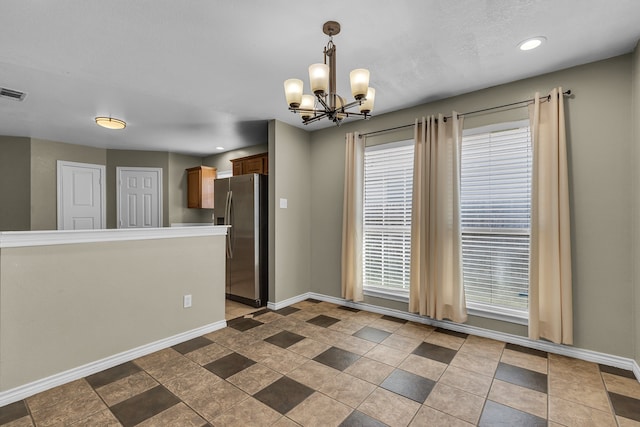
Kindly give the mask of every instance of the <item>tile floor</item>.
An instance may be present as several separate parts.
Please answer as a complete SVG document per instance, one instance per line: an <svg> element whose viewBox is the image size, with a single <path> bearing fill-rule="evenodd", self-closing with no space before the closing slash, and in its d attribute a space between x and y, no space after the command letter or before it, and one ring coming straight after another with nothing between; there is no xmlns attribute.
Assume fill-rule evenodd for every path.
<svg viewBox="0 0 640 427"><path fill-rule="evenodd" d="M448 331L314 300L307 300L277 311L252 309L233 304L228 307L230 318L228 327L0 408L0 425L5 426L270 426L548 426L640 426L640 384L630 372L482 338Z"/></svg>

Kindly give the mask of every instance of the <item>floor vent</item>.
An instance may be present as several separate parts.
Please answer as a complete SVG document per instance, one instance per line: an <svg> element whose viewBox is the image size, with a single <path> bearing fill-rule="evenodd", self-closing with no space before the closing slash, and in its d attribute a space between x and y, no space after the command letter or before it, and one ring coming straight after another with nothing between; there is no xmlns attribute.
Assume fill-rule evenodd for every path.
<svg viewBox="0 0 640 427"><path fill-rule="evenodd" d="M0 87L0 97L7 98L19 101L23 101L26 96L26 93L19 91L6 88L2 87Z"/></svg>

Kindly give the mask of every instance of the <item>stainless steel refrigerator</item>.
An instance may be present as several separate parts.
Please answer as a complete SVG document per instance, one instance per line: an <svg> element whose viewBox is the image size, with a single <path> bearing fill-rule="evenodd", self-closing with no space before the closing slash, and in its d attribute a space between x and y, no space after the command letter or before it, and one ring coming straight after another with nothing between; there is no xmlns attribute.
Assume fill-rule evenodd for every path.
<svg viewBox="0 0 640 427"><path fill-rule="evenodd" d="M248 174L214 180L214 207L215 225L231 225L227 235L226 248L226 298L257 307L266 305L267 299L267 253L268 249L267 242L268 231L267 226L268 201L267 196L267 176L258 174Z"/></svg>

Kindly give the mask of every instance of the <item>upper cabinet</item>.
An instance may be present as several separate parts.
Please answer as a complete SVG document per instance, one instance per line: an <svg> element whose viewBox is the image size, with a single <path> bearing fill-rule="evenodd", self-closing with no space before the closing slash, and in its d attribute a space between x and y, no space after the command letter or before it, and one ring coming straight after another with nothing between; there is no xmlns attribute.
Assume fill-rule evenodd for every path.
<svg viewBox="0 0 640 427"><path fill-rule="evenodd" d="M233 167L233 176L239 175L256 173L261 174L268 174L268 153L264 153L258 154L241 158L231 160Z"/></svg>
<svg viewBox="0 0 640 427"><path fill-rule="evenodd" d="M214 206L214 181L216 178L216 168L204 166L200 166L187 169L188 198L187 202L188 208L205 208L212 209Z"/></svg>

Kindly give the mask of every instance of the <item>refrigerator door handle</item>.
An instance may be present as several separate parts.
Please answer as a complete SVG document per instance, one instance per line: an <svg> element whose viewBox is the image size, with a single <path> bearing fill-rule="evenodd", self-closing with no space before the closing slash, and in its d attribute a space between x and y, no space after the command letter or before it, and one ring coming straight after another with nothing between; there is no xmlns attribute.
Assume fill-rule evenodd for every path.
<svg viewBox="0 0 640 427"><path fill-rule="evenodd" d="M233 253L232 240L235 234L235 231L233 227L232 214L232 206L233 202L232 191L227 191L227 197L225 209L225 213L226 225L231 225L228 231L226 240L227 242L227 258L233 258Z"/></svg>

